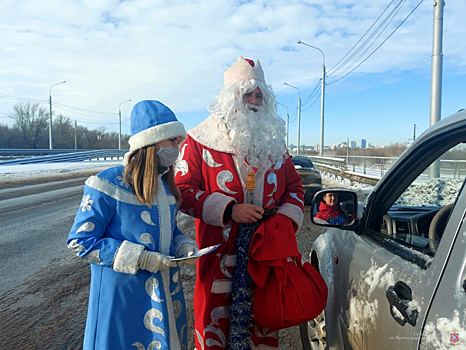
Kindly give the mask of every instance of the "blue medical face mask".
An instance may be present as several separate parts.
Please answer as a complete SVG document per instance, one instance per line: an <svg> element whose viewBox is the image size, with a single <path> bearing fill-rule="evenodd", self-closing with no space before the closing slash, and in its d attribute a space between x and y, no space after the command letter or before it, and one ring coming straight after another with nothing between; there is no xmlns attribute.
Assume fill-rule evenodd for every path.
<svg viewBox="0 0 466 350"><path fill-rule="evenodd" d="M161 147L157 152L156 154L158 159L158 164L165 167L168 167L174 164L177 159L179 154L179 150L178 148L168 147Z"/></svg>

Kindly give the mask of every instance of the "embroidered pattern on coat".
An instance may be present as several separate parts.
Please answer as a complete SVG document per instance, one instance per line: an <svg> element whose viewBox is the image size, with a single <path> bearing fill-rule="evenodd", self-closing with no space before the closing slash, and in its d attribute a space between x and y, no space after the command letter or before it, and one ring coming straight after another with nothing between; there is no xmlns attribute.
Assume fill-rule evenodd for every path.
<svg viewBox="0 0 466 350"><path fill-rule="evenodd" d="M184 157L185 150L188 145L186 144L184 145L183 145L180 151L180 155L175 165L175 177L178 172L181 172L181 176L185 176L187 174L189 170L189 166L186 160L183 159Z"/></svg>
<svg viewBox="0 0 466 350"><path fill-rule="evenodd" d="M83 195L81 203L81 208L82 212L85 212L87 210L91 211L91 205L94 203L93 200L90 199L90 195L89 194L87 195Z"/></svg>
<svg viewBox="0 0 466 350"><path fill-rule="evenodd" d="M214 159L211 153L207 149L203 149L203 153L202 155L203 159L208 166L213 167L213 168L222 166L224 164L217 163Z"/></svg>
<svg viewBox="0 0 466 350"><path fill-rule="evenodd" d="M227 170L222 170L217 176L217 184L220 189L225 192L231 194L235 194L238 193L227 188L226 183L226 182L230 182L234 180L233 175L231 171Z"/></svg>

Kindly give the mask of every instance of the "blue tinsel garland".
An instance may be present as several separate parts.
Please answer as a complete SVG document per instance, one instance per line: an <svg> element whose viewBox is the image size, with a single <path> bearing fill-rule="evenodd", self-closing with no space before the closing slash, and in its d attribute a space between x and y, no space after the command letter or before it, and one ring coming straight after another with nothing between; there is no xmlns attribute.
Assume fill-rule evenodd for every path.
<svg viewBox="0 0 466 350"><path fill-rule="evenodd" d="M259 223L253 223L251 224L243 224L239 225L238 234L235 244L235 253L237 256L236 264L233 275L232 288L232 300L230 306L231 310L230 337L230 350L248 350L252 347L250 346L251 330L251 320L253 292L254 283L247 269L249 248L252 236L259 226Z"/></svg>

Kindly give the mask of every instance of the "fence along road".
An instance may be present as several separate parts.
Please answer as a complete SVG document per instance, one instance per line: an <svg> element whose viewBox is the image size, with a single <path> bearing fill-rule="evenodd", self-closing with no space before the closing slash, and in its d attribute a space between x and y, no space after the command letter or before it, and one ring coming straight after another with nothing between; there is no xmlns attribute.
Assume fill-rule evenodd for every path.
<svg viewBox="0 0 466 350"><path fill-rule="evenodd" d="M0 165L15 165L54 162L74 162L98 160L122 159L127 150L104 149L105 150L60 150L56 152L52 152L49 150L4 150L0 150Z"/></svg>
<svg viewBox="0 0 466 350"><path fill-rule="evenodd" d="M318 170L328 175L343 179L347 179L353 183L360 183L364 184L375 185L382 176L388 171L392 164L396 161L397 157L374 157L352 156L341 158L331 157L309 156ZM454 179L459 178L466 172L466 161L462 160L440 160L441 165L440 169L442 176L449 177ZM426 170L420 180L427 180L429 177L428 170Z"/></svg>

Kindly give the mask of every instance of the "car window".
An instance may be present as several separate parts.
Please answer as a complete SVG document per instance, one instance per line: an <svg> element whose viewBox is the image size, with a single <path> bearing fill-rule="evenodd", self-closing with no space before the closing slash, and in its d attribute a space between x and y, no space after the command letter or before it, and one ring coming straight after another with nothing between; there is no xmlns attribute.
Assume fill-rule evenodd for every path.
<svg viewBox="0 0 466 350"><path fill-rule="evenodd" d="M293 157L292 159L292 163L293 161L294 165L297 165L303 167L308 167L312 168L314 167L312 162L310 159L304 158L299 158Z"/></svg>
<svg viewBox="0 0 466 350"><path fill-rule="evenodd" d="M464 144L459 144L438 157L412 181L395 201L390 209L382 215L380 226L380 233L384 236L387 244L396 243L399 247L404 248L412 253L423 255L427 260L434 256L448 220L449 215L457 197L461 190L466 176L466 149ZM404 255L401 248L400 255Z"/></svg>

